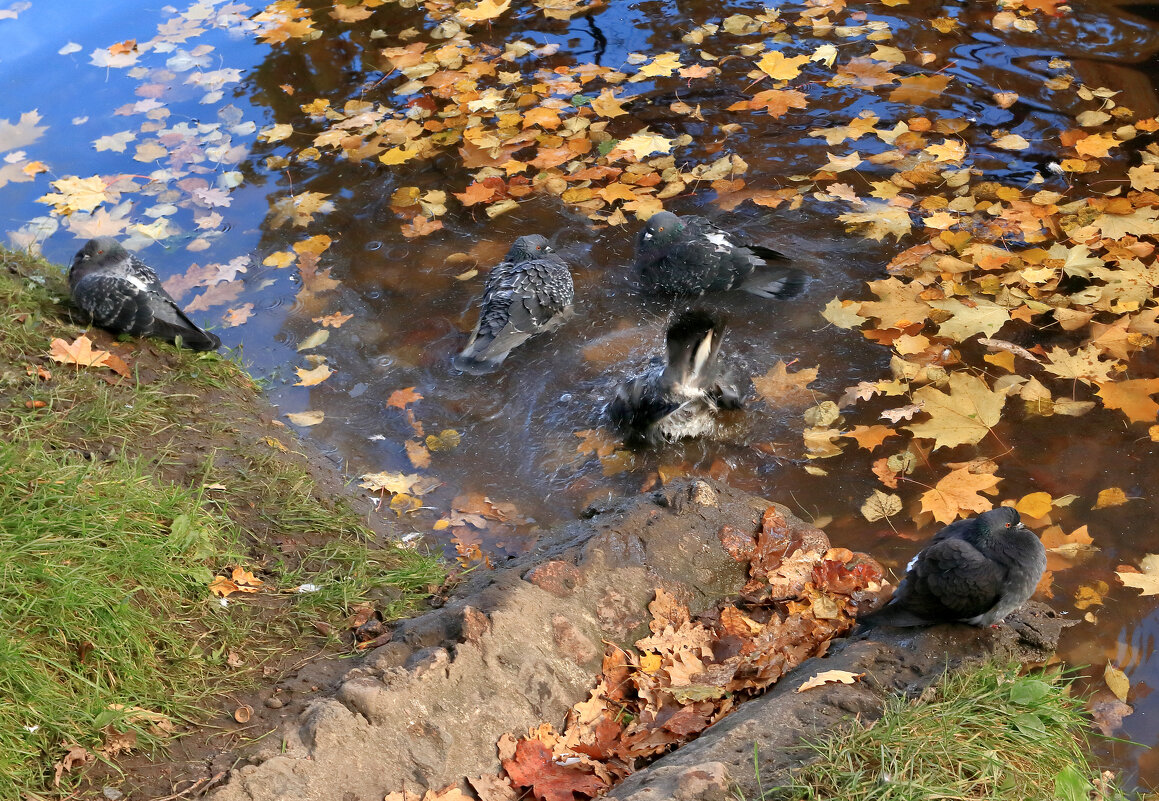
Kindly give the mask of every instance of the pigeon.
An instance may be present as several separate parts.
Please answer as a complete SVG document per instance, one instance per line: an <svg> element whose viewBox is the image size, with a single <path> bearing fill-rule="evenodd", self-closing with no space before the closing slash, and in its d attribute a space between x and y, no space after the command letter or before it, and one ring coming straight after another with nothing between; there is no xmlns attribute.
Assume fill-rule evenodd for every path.
<svg viewBox="0 0 1159 801"><path fill-rule="evenodd" d="M790 298L804 287L804 273L794 268L768 265L768 261L784 261L786 257L774 250L746 242L738 235L727 232L700 216L681 216L663 210L650 217L638 235L636 253L636 269L643 289L649 293L681 297L698 297L706 293L740 289L765 298Z"/></svg>
<svg viewBox="0 0 1159 801"><path fill-rule="evenodd" d="M943 622L963 622L978 626L997 624L1030 598L1046 568L1046 550L1037 536L1022 524L1018 511L1011 507L999 507L973 518L957 521L943 528L908 564L906 574L886 606L862 619L862 623L900 627L919 626Z"/></svg>
<svg viewBox="0 0 1159 801"><path fill-rule="evenodd" d="M217 336L200 328L185 315L162 285L157 275L152 269L110 237L99 237L88 241L75 256L69 268L68 281L71 297L75 305L88 315L95 324L116 333L155 337L198 351L216 350L222 344Z"/></svg>
<svg viewBox="0 0 1159 801"><path fill-rule="evenodd" d="M573 314L574 290L572 277L567 264L550 246L546 238L538 234L519 237L512 245L505 259L492 270L486 281L478 322L464 350L453 359L454 368L466 373L480 375L495 371L513 350L534 335L556 329Z"/></svg>
<svg viewBox="0 0 1159 801"><path fill-rule="evenodd" d="M697 437L713 433L716 427L716 414L719 410L743 408L744 399L737 387L721 376L717 362L725 325L722 317L701 309L682 312L669 325L666 333L667 361L663 364L656 363L643 374L620 386L606 412L614 424L627 434L629 440L651 443Z"/></svg>

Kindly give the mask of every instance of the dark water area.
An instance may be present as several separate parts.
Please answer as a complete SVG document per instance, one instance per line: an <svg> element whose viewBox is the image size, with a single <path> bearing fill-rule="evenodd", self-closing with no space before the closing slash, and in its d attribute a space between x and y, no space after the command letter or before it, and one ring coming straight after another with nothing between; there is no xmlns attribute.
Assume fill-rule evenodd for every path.
<svg viewBox="0 0 1159 801"><path fill-rule="evenodd" d="M399 521L451 554L485 554L494 563L527 547L539 528L574 518L587 505L684 475L710 475L782 502L823 525L834 543L869 552L890 566L901 566L934 527L914 533L908 513L867 524L858 509L879 484L868 468L882 454L848 446L839 456L811 462L801 455L801 409L777 409L755 400L722 441L682 443L600 459L580 450L583 432L609 433L601 414L618 381L660 353L669 304L640 296L630 278L636 219L625 226L599 226L557 198L538 193L497 218L449 202L442 229L418 240L404 237L391 198L401 187L462 192L472 172L448 153L398 168L332 156L297 159L321 126L300 107L322 96L338 108L351 99L403 105L378 50L399 45L399 31L430 29L422 10L387 4L357 23L337 22L322 3L303 3L323 36L271 44L256 40L251 19L260 8L209 0L178 7L35 1L0 22L1 118L13 122L37 108L45 134L11 149L0 131L0 157L9 165L41 160L50 171L31 180L0 182L3 227L16 247L36 243L51 260L66 263L89 234L130 235L132 224L169 220L160 237L132 234L142 256L166 279L190 274L191 264L235 267L227 279L186 287L183 303L213 292L192 315L236 348L282 412L323 411L326 419L302 432L336 459L347 474L420 472L443 482ZM1029 417L1011 408L977 452L1002 456L1000 500L1040 491L1081 498L1053 515L1066 532L1087 524L1098 550L1077 564L1054 563L1053 604L1085 622L1070 631L1059 656L1070 665L1089 665L1087 688L1102 691L1102 667L1110 660L1131 678L1133 711L1115 735L1138 744L1096 741L1096 750L1127 786L1159 787L1159 712L1156 602L1118 584L1113 571L1159 549L1154 530L1158 443L1101 408L1081 417ZM1074 93L1048 87L1064 58L1081 84L1108 88L1141 119L1158 113L1159 13L1151 4L1074 3L1071 13L1035 16L1038 32L996 31L992 3L919 2L849 8L856 23L888 25L892 48L934 54L931 67L957 79L928 105L941 118L961 117L975 170L1021 187L1058 152L1058 133L1074 126ZM885 265L911 241L875 241L847 231L833 204L807 192L796 207L721 209L706 184L664 202L677 213L701 213L791 257L811 277L802 296L782 303L738 294L710 299L731 321L723 352L736 375L761 376L779 361L820 369L812 390L833 400L857 382L888 376L889 351L857 333L828 325L819 312L831 298L867 298L864 282L885 277ZM808 107L779 119L726 107L749 96L750 58L721 58L716 80L632 82L629 115L608 127L623 136L645 124L665 137L692 136L682 163L710 162L731 152L746 161L749 187L788 188L852 148L809 133L875 113L884 129L916 115L914 108L859 89L811 83ZM727 57L734 40L687 44L680 37L696 26L735 13L760 14L760 3L611 1L587 15L552 21L528 4L471 33L473 42L497 46L516 39L557 51L515 59L526 74L589 62L618 69L635 53L677 52L688 65L702 49ZM458 375L449 364L473 326L485 273L519 234L549 234L574 271L578 315L562 329L523 345L493 376ZM52 218L38 200L60 176L113 176L102 219ZM299 271L262 262L319 233L334 240L319 263L338 284L323 291L304 291ZM423 398L408 407L427 435L455 429L460 444L431 453L431 466L416 471L404 443L420 439L404 409L385 406L392 392L413 387ZM528 523L482 527L436 524L472 493L513 506ZM841 175L862 194L894 171L867 158L892 149L883 141L861 140L859 169ZM330 204L305 227L277 222L276 202L321 192ZM126 67L93 64L93 52L127 40L159 42ZM298 351L322 315L353 315L318 346ZM322 359L335 373L316 387L295 386L297 371ZM994 148L981 129L1019 134L1032 144L1018 153ZM1100 188L1046 174L1044 186L1076 199ZM1132 500L1124 506L1092 511L1094 497L1106 487L1121 487ZM1155 348L1132 359L1132 377L1159 376ZM1083 587L1096 587L1103 604L1077 610L1074 601ZM288 140L264 141L257 134L279 123L294 127ZM789 30L804 53L833 40ZM704 121L668 111L676 99L701 108ZM97 139L132 132L122 150L97 148ZM1005 110L995 103L995 92L1016 92L1020 99ZM953 36L933 30L935 17L958 22ZM136 150L154 139L165 151ZM907 502L922 488L902 485ZM920 72L909 62L897 74Z"/></svg>

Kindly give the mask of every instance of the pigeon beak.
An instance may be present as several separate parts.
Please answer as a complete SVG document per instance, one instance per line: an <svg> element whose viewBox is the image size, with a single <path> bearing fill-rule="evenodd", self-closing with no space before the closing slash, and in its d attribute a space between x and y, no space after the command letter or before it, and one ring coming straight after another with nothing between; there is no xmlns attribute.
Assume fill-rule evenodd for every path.
<svg viewBox="0 0 1159 801"><path fill-rule="evenodd" d="M643 235L642 240L647 241L653 238L653 235L651 231L646 231Z"/></svg>

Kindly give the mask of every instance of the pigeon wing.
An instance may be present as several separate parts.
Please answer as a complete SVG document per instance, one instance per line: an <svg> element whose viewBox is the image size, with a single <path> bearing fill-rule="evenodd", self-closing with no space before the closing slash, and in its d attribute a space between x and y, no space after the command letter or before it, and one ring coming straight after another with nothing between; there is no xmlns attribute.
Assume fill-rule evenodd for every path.
<svg viewBox="0 0 1159 801"><path fill-rule="evenodd" d="M570 272L561 260L537 259L516 264L506 261L499 264L488 277L478 324L466 348L454 361L456 368L474 374L484 374L497 368L512 350L537 333L553 329L562 323L573 308L574 290Z"/></svg>
<svg viewBox="0 0 1159 801"><path fill-rule="evenodd" d="M147 287L142 281L135 282L126 277L104 273L89 273L76 282L72 294L77 304L97 325L115 332L137 335L148 333L154 321L154 316Z"/></svg>
<svg viewBox="0 0 1159 801"><path fill-rule="evenodd" d="M933 543L922 552L912 572L917 575L915 584L923 590L922 595L944 608L951 619L963 619L982 614L990 609L998 602L1005 572L1002 567L984 555L966 540L950 538Z"/></svg>

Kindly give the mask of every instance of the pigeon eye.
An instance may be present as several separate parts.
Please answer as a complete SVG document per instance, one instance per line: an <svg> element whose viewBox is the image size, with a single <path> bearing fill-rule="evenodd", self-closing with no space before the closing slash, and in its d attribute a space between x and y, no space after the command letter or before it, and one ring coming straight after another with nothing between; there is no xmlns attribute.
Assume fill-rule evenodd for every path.
<svg viewBox="0 0 1159 801"><path fill-rule="evenodd" d="M1008 522L1008 523L1005 524L1005 528L1010 529L1012 524Z"/></svg>

